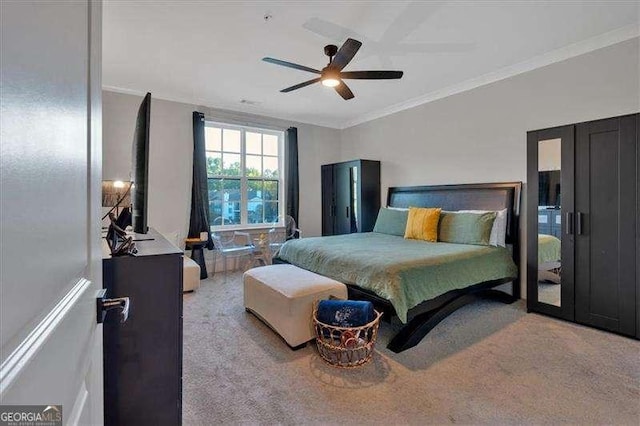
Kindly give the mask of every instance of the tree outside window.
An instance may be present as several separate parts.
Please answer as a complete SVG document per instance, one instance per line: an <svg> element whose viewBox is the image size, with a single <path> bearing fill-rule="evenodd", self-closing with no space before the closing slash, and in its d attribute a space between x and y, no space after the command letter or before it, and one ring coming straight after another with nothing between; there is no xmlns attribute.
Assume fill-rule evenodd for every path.
<svg viewBox="0 0 640 426"><path fill-rule="evenodd" d="M207 123L205 130L209 198L209 214L211 226L218 227L241 225L262 225L275 223L282 215L283 204L281 200L282 196L281 149L284 133L269 130Z"/></svg>

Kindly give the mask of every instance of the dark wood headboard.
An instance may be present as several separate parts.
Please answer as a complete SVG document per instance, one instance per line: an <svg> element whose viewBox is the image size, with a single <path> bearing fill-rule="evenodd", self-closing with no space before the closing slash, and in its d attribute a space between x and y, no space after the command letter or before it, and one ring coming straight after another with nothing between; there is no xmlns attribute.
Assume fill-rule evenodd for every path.
<svg viewBox="0 0 640 426"><path fill-rule="evenodd" d="M510 182L508 183L489 183L427 186L393 187L388 188L387 205L393 207L439 207L445 210L453 211L460 210L498 210L507 209L507 220L506 243L513 245L514 259L519 257L519 225L521 190L522 182Z"/></svg>

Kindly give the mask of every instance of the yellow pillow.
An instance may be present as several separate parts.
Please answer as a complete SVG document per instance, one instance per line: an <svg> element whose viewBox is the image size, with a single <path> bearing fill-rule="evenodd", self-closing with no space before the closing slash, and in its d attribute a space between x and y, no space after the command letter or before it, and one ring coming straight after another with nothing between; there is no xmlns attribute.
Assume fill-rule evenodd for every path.
<svg viewBox="0 0 640 426"><path fill-rule="evenodd" d="M418 208L410 207L408 217L404 238L407 239L418 239L433 242L437 241L438 224L441 211L441 208Z"/></svg>

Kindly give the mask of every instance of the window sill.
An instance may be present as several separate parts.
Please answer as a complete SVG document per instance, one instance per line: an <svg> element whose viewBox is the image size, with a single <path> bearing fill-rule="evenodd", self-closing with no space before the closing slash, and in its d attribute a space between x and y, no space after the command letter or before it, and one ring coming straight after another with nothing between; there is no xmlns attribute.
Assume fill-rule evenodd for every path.
<svg viewBox="0 0 640 426"><path fill-rule="evenodd" d="M216 226L211 226L210 228L211 232L221 233L228 232L239 231L248 232L252 232L267 231L275 227L277 229L283 229L285 228L284 224L269 225L261 224L257 224L255 225L238 225Z"/></svg>

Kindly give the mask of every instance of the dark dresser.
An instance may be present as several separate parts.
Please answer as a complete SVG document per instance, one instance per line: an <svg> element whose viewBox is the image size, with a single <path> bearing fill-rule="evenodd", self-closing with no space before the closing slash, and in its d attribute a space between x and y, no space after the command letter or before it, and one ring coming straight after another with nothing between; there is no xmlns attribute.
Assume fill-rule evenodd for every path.
<svg viewBox="0 0 640 426"><path fill-rule="evenodd" d="M182 409L182 290L183 252L168 241L155 230L150 229L148 234L136 234L137 256L111 257L105 240L103 240L103 284L109 298L130 297L129 318L122 324L118 312L112 311L106 315L103 331L104 355L104 409L106 425L181 425Z"/></svg>

